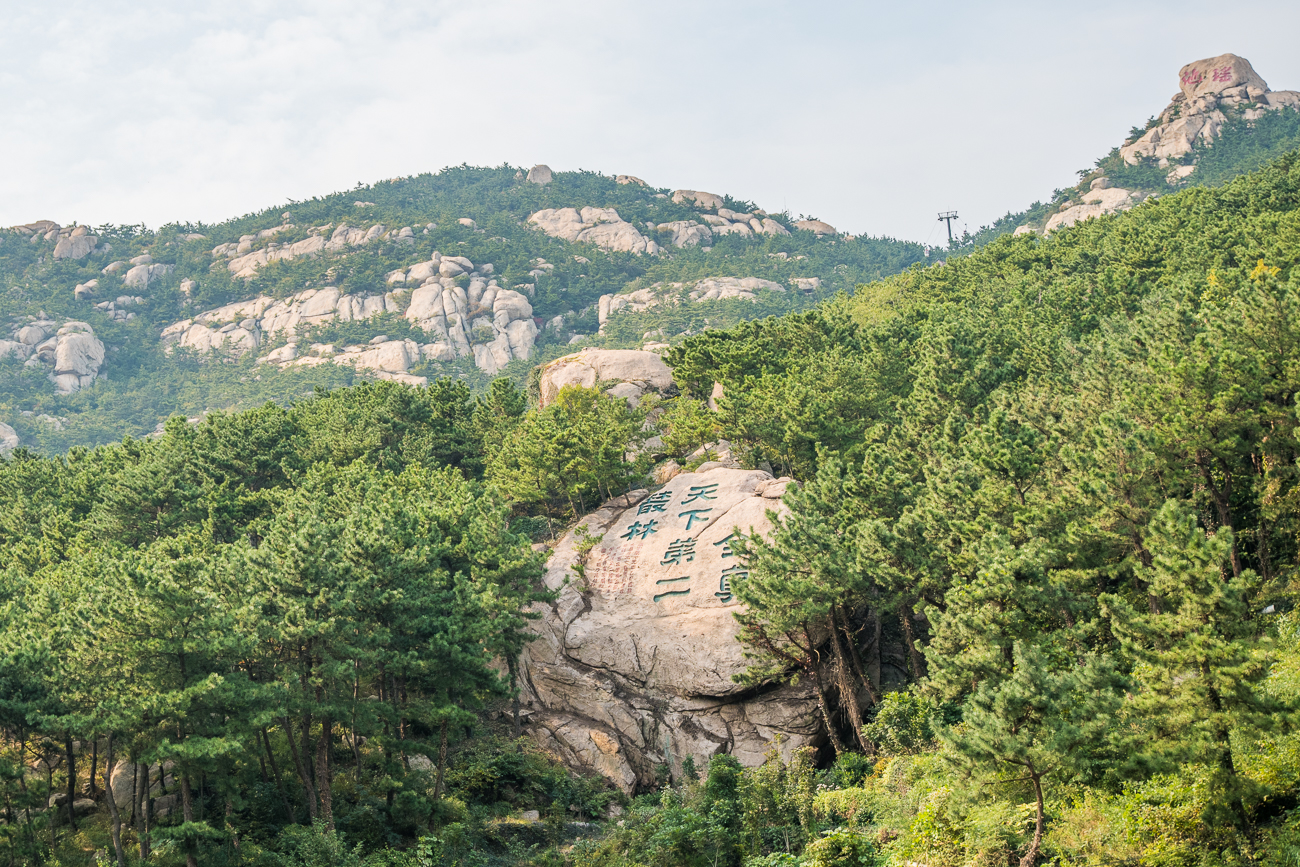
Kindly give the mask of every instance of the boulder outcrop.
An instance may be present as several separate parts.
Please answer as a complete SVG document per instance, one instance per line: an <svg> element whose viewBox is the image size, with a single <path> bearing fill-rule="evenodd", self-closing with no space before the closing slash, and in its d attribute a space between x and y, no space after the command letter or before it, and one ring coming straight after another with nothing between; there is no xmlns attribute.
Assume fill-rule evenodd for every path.
<svg viewBox="0 0 1300 867"><path fill-rule="evenodd" d="M603 328L610 316L620 312L639 313L664 303L697 302L738 299L753 301L759 291L785 292L786 288L778 282L752 277L717 277L702 279L693 283L659 283L631 292L601 296L598 302L598 322ZM821 286L821 278L795 278L792 282L798 290L811 291Z"/></svg>
<svg viewBox="0 0 1300 867"><path fill-rule="evenodd" d="M313 227L307 237L292 243L282 243L272 240L275 236L295 230L294 224L286 224L243 236L236 242L229 242L213 247L212 254L215 258L224 256L230 259L226 266L235 277L250 278L269 262L316 256L322 252L338 252L390 237L399 241L414 241L414 229L408 226L391 233L383 224L373 224L369 228L351 227L345 224L334 227L328 225Z"/></svg>
<svg viewBox="0 0 1300 867"><path fill-rule="evenodd" d="M723 198L715 194L702 191L681 189L674 191L671 195L671 200L675 203L681 204L688 203L702 210L714 210L724 206Z"/></svg>
<svg viewBox="0 0 1300 867"><path fill-rule="evenodd" d="M5 423L0 423L0 457L16 449L20 444L20 439L14 428Z"/></svg>
<svg viewBox="0 0 1300 867"><path fill-rule="evenodd" d="M1232 53L1189 63L1179 71L1179 91L1150 128L1138 138L1120 148L1120 156L1131 165L1136 165L1144 159L1154 158L1163 166L1190 153L1198 140L1211 144L1220 134L1221 127L1235 114L1253 120L1269 110L1300 107L1300 93L1289 91L1272 92L1246 59ZM1182 181L1190 172L1175 179Z"/></svg>
<svg viewBox="0 0 1300 867"><path fill-rule="evenodd" d="M88 227L82 226L61 227L57 223L47 220L41 220L28 224L12 226L6 230L28 237L32 243L42 240L55 242L53 258L81 259L97 250L99 238L92 233Z"/></svg>
<svg viewBox="0 0 1300 867"><path fill-rule="evenodd" d="M658 355L647 351L590 349L556 359L542 369L539 379L539 398L542 408L552 403L562 388L572 385L590 388L601 382L613 382L626 387L618 388L619 395L628 399L634 404L648 391L665 392L674 385L672 372Z"/></svg>
<svg viewBox="0 0 1300 867"><path fill-rule="evenodd" d="M530 302L524 294L498 286L489 265L476 265L464 256L444 256L435 252L431 260L387 274L387 282L398 287L383 294L344 295L335 287L305 290L278 301L266 295L227 305L167 326L160 336L165 347L181 346L203 353L215 351L236 356L259 350L270 340L280 335L296 348L299 330L336 321L363 321L382 313L399 314L430 337L430 343L392 341L415 349L389 347L381 352L372 348L349 347L304 353L282 346L258 360L270 363L304 365L324 363L348 364L406 382L425 381L423 377L407 376L408 369L421 361L451 361L458 357L473 357L478 367L493 375L514 359L527 359L531 355L538 332ZM417 282L414 290L399 287Z"/></svg>
<svg viewBox="0 0 1300 867"><path fill-rule="evenodd" d="M676 779L687 756L702 767L714 753L731 753L745 766L759 765L779 734L783 752L819 742L820 728L807 686L753 690L731 679L747 668L734 614L740 606L729 588L732 577L745 570L729 548L735 534L767 533L772 527L766 512L782 509L779 498L789 480L775 480L767 472L718 467L706 472L678 474L657 492L639 491L611 501L578 525L600 540L585 558L585 581L580 585L574 568L580 556L576 531L563 536L549 560L544 582L560 595L534 627L538 637L523 650L520 667L528 732L572 764L595 770L627 792L654 786L656 766L667 765Z"/></svg>
<svg viewBox="0 0 1300 867"><path fill-rule="evenodd" d="M12 340L0 340L0 357L14 357L24 361L26 366L46 369L50 380L54 382L59 394L71 394L91 384L97 377L105 357L105 346L95 335L91 325L78 321L66 321L61 326L46 318L29 317L26 321L16 324L11 331Z"/></svg>
<svg viewBox="0 0 1300 867"><path fill-rule="evenodd" d="M654 254L659 252L659 245L655 241L645 238L636 227L622 219L615 208L583 207L580 212L577 208L546 209L536 212L528 218L528 222L552 237L560 238L571 242L590 243L608 251L642 254Z"/></svg>
<svg viewBox="0 0 1300 867"><path fill-rule="evenodd" d="M1087 219L1130 209L1142 198L1132 191L1108 186L1103 177L1093 181L1091 190L1083 196L1080 204L1071 205L1062 209L1048 219L1045 228L1046 233L1059 228L1066 227Z"/></svg>
<svg viewBox="0 0 1300 867"><path fill-rule="evenodd" d="M83 322L72 321L64 324L58 331L55 338L53 370L49 378L56 384L59 394L70 394L90 385L96 378L105 358L105 345L95 336L91 326Z"/></svg>
<svg viewBox="0 0 1300 867"><path fill-rule="evenodd" d="M526 175L526 181L533 184L544 185L551 183L553 179L553 173L549 166L542 164L538 164L531 168Z"/></svg>
<svg viewBox="0 0 1300 867"><path fill-rule="evenodd" d="M817 220L800 220L793 223L795 229L810 231L819 236L832 235L838 234L837 230L831 225L823 221Z"/></svg>
<svg viewBox="0 0 1300 867"><path fill-rule="evenodd" d="M53 253L54 258L80 259L93 252L99 241L98 237L90 233L87 227L79 226L70 230L66 235L60 234Z"/></svg>

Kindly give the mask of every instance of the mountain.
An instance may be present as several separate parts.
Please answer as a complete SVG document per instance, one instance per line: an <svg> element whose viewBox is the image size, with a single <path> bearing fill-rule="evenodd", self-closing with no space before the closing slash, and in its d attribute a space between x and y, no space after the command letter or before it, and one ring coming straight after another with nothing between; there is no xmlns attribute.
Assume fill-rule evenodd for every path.
<svg viewBox="0 0 1300 867"><path fill-rule="evenodd" d="M657 189L631 176L462 166L281 206L216 225L62 227L44 220L0 232L0 313L10 326L0 343L0 418L25 445L49 451L148 434L170 415L234 409L366 379L394 379L414 385L449 375L480 389L498 373L523 382L532 366L563 354L573 345L635 347L758 316L806 308L831 295L925 260L920 244L842 234L823 222L767 212L749 202L697 191Z"/></svg>
<svg viewBox="0 0 1300 867"><path fill-rule="evenodd" d="M48 452L149 434L173 414L194 418L365 380L386 379L418 386L441 376L463 381L478 393L498 374L524 384L535 367L580 347L665 351L695 333L811 307L839 292L936 260L920 244L844 234L822 221L766 211L752 202L702 191L653 187L633 175L553 171L542 164L529 169L456 167L278 206L215 225L65 227L43 220L0 231L0 316L9 325L0 347L0 450L22 445ZM1300 95L1270 90L1245 59L1229 54L1188 64L1179 71L1180 90L1168 107L1085 173L1077 185L955 243L947 255L964 255L1007 232L1050 232L1088 218L1119 212L1186 186L1217 185L1300 144Z"/></svg>
<svg viewBox="0 0 1300 867"><path fill-rule="evenodd" d="M1201 184L1039 233L1013 233L810 304L827 286L804 273L701 277L690 262L805 267L853 248L854 240L695 191L651 192L629 178L571 177L626 202L577 207L592 190L553 202L549 170L454 170L437 177L489 178L523 206L507 218L440 212L423 224L327 219L303 202L222 236L203 226L174 227L146 253L134 231L29 225L5 252L66 281L52 299L96 310L96 326L43 309L14 321L20 380L93 413L106 398L151 412L189 384L239 399L335 376L387 379L199 419L170 418L157 437L0 461L0 795L0 855L13 863L87 864L140 851L140 863L609 865L1050 864L1291 864L1300 841L1300 632L1296 618L1300 556L1300 282L1300 151L1218 186ZM587 298L580 351L558 323L553 344L533 316L550 291ZM113 366L136 350L111 330L150 337L137 391L113 391ZM694 218L633 220L635 197ZM623 279L564 284L559 250L571 251L573 272ZM383 208L380 184L348 208ZM417 377L448 370L466 374L408 388ZM173 306L149 321L167 285ZM804 244L800 253L741 245Z"/></svg>
<svg viewBox="0 0 1300 867"><path fill-rule="evenodd" d="M1230 53L1189 63L1178 71L1179 90L1160 113L1132 130L1128 138L1089 169L1079 172L1080 182L1071 188L1056 191L1051 202L1002 219L992 232L985 230L985 240L1012 228L1017 232L1048 232L1090 218L1123 211L1161 195L1192 186L1217 186L1245 172L1252 171L1300 146L1300 91L1272 91L1246 59Z"/></svg>

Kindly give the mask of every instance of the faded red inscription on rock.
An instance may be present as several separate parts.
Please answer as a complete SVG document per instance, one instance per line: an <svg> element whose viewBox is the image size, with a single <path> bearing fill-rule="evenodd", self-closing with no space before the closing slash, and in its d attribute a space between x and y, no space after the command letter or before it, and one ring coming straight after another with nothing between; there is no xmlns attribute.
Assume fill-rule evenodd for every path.
<svg viewBox="0 0 1300 867"><path fill-rule="evenodd" d="M633 575L644 543L637 540L622 543L605 557L588 572L588 583L591 588L606 593L616 593L631 591Z"/></svg>

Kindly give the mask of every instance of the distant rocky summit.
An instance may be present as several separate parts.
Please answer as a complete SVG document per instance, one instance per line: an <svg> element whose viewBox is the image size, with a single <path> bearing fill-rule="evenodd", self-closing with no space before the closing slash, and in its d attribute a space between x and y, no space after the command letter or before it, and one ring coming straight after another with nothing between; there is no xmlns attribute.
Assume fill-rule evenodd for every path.
<svg viewBox="0 0 1300 867"><path fill-rule="evenodd" d="M1090 173L1075 196L1069 198L1045 221L1044 231L1049 232L1090 218L1127 210L1149 198L1185 184L1196 173L1196 146L1213 146L1230 122L1252 123L1270 112L1282 109L1300 109L1300 92L1271 90L1246 59L1231 53L1189 63L1178 71L1179 90L1167 107L1140 133L1117 149L1119 158L1128 166L1150 165L1165 170L1160 187L1119 186L1103 173Z"/></svg>

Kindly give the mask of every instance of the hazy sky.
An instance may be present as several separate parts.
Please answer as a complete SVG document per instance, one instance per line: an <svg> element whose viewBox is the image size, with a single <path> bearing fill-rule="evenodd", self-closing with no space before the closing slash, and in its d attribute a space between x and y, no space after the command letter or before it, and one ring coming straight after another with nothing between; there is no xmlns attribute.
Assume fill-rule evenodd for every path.
<svg viewBox="0 0 1300 867"><path fill-rule="evenodd" d="M1183 63L1229 51L1246 56L1273 89L1300 89L1299 4L1292 0L1250 2L910 3L695 0L691 2L543 2L535 0L176 3L149 0L43 3L0 2L0 226L44 218L64 223L214 221L371 181L459 164L512 164L636 174L656 186L704 189L827 220L845 231L935 241L943 230L934 212L956 208L971 229L1051 194L1169 102Z"/></svg>

